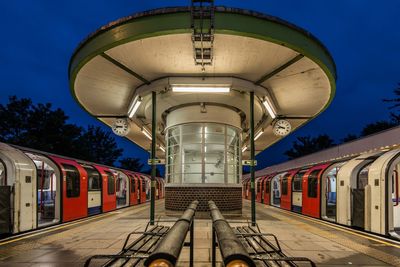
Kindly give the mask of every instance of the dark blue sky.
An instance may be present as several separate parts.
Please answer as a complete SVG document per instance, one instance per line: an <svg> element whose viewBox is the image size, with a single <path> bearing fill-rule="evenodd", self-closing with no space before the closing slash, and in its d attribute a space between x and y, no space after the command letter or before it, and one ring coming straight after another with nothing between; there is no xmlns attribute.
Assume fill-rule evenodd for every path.
<svg viewBox="0 0 400 267"><path fill-rule="evenodd" d="M373 1L357 0L333 0L327 1L315 0L295 1L291 0L259 1L252 0L240 1L228 1L218 0L215 4L250 9L276 16L302 27L311 32L327 46L337 64L338 74L336 97L329 108L317 118L282 141L263 152L258 163L263 166L269 163L283 160L282 152L289 148L296 136L328 134L337 140L350 133L359 133L365 124L379 120L388 118L387 104L382 103L382 99L393 97L393 90L400 79L400 0ZM50 102L56 107L62 108L70 116L70 122L84 126L88 124L102 125L83 111L73 99L68 88L68 76L67 69L70 57L81 40L101 26L111 21L136 12L166 6L188 5L190 1L134 1L84 0L54 1L45 0L41 1L1 1L0 6L2 23L0 61L0 102L5 104L9 95L32 98L34 102ZM125 149L125 155L140 157L147 161L147 153L124 139L118 138L119 145Z"/></svg>

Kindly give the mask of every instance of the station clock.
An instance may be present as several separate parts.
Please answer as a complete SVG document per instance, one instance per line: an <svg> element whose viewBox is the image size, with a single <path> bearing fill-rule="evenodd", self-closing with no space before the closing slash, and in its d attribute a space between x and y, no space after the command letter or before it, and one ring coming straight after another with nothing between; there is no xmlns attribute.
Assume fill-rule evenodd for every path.
<svg viewBox="0 0 400 267"><path fill-rule="evenodd" d="M275 121L273 125L273 131L275 135L280 136L285 136L289 134L291 130L291 125L289 121L283 119L279 119Z"/></svg>
<svg viewBox="0 0 400 267"><path fill-rule="evenodd" d="M116 135L121 136L125 136L129 133L130 125L128 119L124 118L119 118L115 120L112 125L112 130Z"/></svg>

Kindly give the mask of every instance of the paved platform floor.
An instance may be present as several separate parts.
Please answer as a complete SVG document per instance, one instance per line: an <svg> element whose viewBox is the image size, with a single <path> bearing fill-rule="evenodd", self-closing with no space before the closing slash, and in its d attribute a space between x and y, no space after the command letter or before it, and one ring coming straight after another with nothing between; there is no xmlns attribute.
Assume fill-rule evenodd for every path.
<svg viewBox="0 0 400 267"><path fill-rule="evenodd" d="M137 230L143 230L148 220L149 204L131 207L64 225L7 241L0 241L0 266L82 266L88 257L95 254L112 254L120 251L127 233ZM257 204L257 221L262 232L274 233L279 239L283 252L289 256L303 256L312 259L319 266L400 266L400 245L374 237L367 237L347 229L341 229L333 225L264 205ZM195 219L195 266L210 266L211 221L206 219ZM179 266L188 266L188 248L184 248L179 261ZM164 218L168 217L163 210L164 202L161 200L156 202L156 213ZM250 201L244 200L244 213L241 219L249 218Z"/></svg>

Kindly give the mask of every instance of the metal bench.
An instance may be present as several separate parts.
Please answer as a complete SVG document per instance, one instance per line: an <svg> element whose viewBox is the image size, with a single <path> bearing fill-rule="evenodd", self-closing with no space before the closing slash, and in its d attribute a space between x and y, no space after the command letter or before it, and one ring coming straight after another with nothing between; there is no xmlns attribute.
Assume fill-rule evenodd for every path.
<svg viewBox="0 0 400 267"><path fill-rule="evenodd" d="M87 259L84 266L87 267L95 260L108 260L101 266L149 266L153 263L161 262L170 265L161 265L164 266L174 266L178 258L183 246L190 246L190 266L193 266L193 260L194 252L193 248L194 234L194 225L193 218L199 201L193 201L186 210L180 219L176 220L158 220L154 226L147 225L144 231L134 231L128 234L122 249L118 254L110 255L94 255ZM175 222L172 227L168 226L160 225L161 222ZM190 231L190 241L187 243L184 242L188 231ZM141 235L131 243L130 240L133 235Z"/></svg>
<svg viewBox="0 0 400 267"><path fill-rule="evenodd" d="M287 257L282 251L277 238L274 234L262 233L257 225L254 227L250 226L249 222L244 226L230 227L228 221L224 219L218 208L213 201L209 201L209 206L213 222L212 247L212 266L216 266L216 245L219 247L225 266L235 266L234 263L231 259L235 259L237 264L238 260L242 259L243 249L244 249L246 257L245 263L249 266L297 266L296 263L307 263L311 266L317 266L310 259L303 257ZM233 253L228 257L227 251L232 250L229 246L231 244L225 244L219 240L216 243L216 239L227 232L231 232L229 234L230 238L233 239L232 233L242 246L237 254ZM223 222L225 226L222 228L217 226L217 222ZM231 223L243 223L243 221L231 221ZM247 255L251 259L252 263L247 262ZM228 225L230 230L227 230L226 225ZM247 266L245 265L235 265L238 266ZM225 233L218 233L224 231ZM234 242L235 246L237 241ZM232 261L231 265L228 264Z"/></svg>

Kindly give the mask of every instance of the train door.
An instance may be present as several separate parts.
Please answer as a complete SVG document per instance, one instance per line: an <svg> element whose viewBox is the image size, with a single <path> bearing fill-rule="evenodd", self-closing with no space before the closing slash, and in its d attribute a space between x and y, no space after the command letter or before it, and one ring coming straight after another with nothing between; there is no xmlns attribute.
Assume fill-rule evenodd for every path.
<svg viewBox="0 0 400 267"><path fill-rule="evenodd" d="M293 177L297 172L297 170L293 170L288 172L282 177L281 182L281 203L280 207L287 210L291 210L292 208L292 181Z"/></svg>
<svg viewBox="0 0 400 267"><path fill-rule="evenodd" d="M256 200L257 202L261 202L262 188L262 183L263 177L260 177L256 179L255 183L256 189L255 187L256 195Z"/></svg>
<svg viewBox="0 0 400 267"><path fill-rule="evenodd" d="M138 204L138 200L137 187L138 186L137 179L132 173L126 172L126 173L129 178L130 185L129 188L129 205L136 205Z"/></svg>
<svg viewBox="0 0 400 267"><path fill-rule="evenodd" d="M156 184L155 191L155 199L159 199L159 197L160 195L159 196L160 191L159 193L160 189L160 182L159 178L155 177L155 184L156 182L155 186Z"/></svg>
<svg viewBox="0 0 400 267"><path fill-rule="evenodd" d="M145 199L145 201L149 201L150 200L151 192L151 180L148 176L142 175L142 184L143 182L142 189L143 190L142 193L143 199Z"/></svg>
<svg viewBox="0 0 400 267"><path fill-rule="evenodd" d="M7 171L5 163L0 159L0 235L2 234L6 234L10 233L11 229L11 187L7 185L7 178L6 173Z"/></svg>
<svg viewBox="0 0 400 267"><path fill-rule="evenodd" d="M82 166L85 170L87 174L88 188L88 213L89 215L93 215L98 214L102 212L102 181L100 173L92 166L83 164L81 164Z"/></svg>
<svg viewBox="0 0 400 267"><path fill-rule="evenodd" d="M370 162L363 167L359 172L357 176L356 186L351 189L351 210L352 226L364 229L365 209L365 188L368 184L368 175L369 169L372 163Z"/></svg>
<svg viewBox="0 0 400 267"><path fill-rule="evenodd" d="M332 165L327 169L323 172L321 179L321 218L325 220L336 222L336 212L337 190L337 175L340 168L347 162L340 162Z"/></svg>
<svg viewBox="0 0 400 267"><path fill-rule="evenodd" d="M29 156L35 164L37 171L37 183L36 187L37 191L37 223L38 227L42 227L58 223L60 220L61 213L60 209L61 205L60 204L61 190L60 183L61 181L59 167L58 169L57 165L48 158L41 155L30 153L24 153Z"/></svg>
<svg viewBox="0 0 400 267"><path fill-rule="evenodd" d="M303 187L302 189L303 182L303 178L304 174L309 170L300 170L293 176L291 185L292 189L292 197L291 210L300 213L302 212L302 202L303 204L302 196L303 192L302 194Z"/></svg>
<svg viewBox="0 0 400 267"><path fill-rule="evenodd" d="M271 175L265 179L264 182L264 194L263 203L269 205L270 205L271 191L271 186L270 186L273 175Z"/></svg>
<svg viewBox="0 0 400 267"><path fill-rule="evenodd" d="M55 156L48 156L58 165L61 170L62 182L61 189L62 187L62 221L65 222L85 217L87 217L87 206L88 198L87 188L86 171L75 161L57 157Z"/></svg>
<svg viewBox="0 0 400 267"><path fill-rule="evenodd" d="M116 178L116 194L117 208L120 208L128 206L129 200L128 191L129 193L129 182L128 178L123 172L119 171L113 171Z"/></svg>
<svg viewBox="0 0 400 267"><path fill-rule="evenodd" d="M281 173L274 176L271 181L271 201L270 201L273 206L280 207L281 201L281 194L282 196L281 187L281 178L287 173Z"/></svg>

